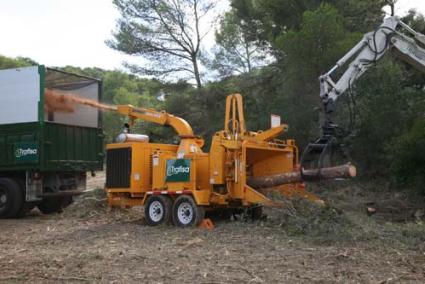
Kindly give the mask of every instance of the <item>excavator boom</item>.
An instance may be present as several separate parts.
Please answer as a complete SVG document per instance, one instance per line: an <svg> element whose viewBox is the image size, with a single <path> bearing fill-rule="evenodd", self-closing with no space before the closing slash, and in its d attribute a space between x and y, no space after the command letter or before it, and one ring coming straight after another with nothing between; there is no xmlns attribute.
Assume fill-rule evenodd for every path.
<svg viewBox="0 0 425 284"><path fill-rule="evenodd" d="M309 163L314 168L320 168L323 164L324 159L331 154L333 150L338 143L337 136L340 128L334 123L332 118L335 108L335 102L348 91L352 88L353 84L374 64L378 61L390 50L400 59L413 66L420 71L425 72L425 36L412 28L397 17L393 16L386 19L375 31L365 34L362 39L333 66L328 72L319 77L320 85L320 97L322 101L325 115L324 122L322 126L322 136L312 143L307 146L301 158L301 164L305 169ZM332 77L337 71L344 68L350 60L352 60L346 69L336 82Z"/></svg>

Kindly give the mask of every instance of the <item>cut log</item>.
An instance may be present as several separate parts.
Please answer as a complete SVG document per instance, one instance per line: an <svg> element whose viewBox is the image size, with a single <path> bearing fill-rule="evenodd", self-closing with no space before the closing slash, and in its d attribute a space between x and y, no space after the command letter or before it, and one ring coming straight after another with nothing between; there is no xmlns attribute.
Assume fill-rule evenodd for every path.
<svg viewBox="0 0 425 284"><path fill-rule="evenodd" d="M255 189L262 188L267 188L274 187L286 184L302 182L306 181L310 182L314 182L338 178L352 178L356 176L356 167L350 164L340 166L327 168L315 169L303 170L303 172L300 171L278 174L270 176L254 177L248 179L247 184L251 187Z"/></svg>

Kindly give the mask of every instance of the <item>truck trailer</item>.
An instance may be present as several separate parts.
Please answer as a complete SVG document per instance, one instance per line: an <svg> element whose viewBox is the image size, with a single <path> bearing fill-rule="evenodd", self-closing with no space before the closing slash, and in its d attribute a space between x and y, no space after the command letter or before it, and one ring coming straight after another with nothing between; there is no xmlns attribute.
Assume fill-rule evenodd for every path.
<svg viewBox="0 0 425 284"><path fill-rule="evenodd" d="M22 216L35 207L45 214L58 212L71 203L72 197L84 191L86 186L86 173L102 170L104 157L103 150L103 132L101 126L101 113L98 109L78 104L73 112L53 112L45 107L45 94L47 89L60 93L72 92L80 97L98 101L101 99L102 85L101 80L52 69L41 65L29 67L0 70L0 218L13 218Z"/></svg>

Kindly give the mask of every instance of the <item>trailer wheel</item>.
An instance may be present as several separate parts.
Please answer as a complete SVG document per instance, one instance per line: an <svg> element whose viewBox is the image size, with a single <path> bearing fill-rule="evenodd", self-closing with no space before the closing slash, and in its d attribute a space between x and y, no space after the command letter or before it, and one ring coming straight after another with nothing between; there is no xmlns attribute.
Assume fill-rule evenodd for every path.
<svg viewBox="0 0 425 284"><path fill-rule="evenodd" d="M205 209L201 206L197 206L194 200L191 196L185 195L180 195L175 201L173 207L173 222L176 226L183 227L188 227L195 226L199 225L204 218L205 214Z"/></svg>
<svg viewBox="0 0 425 284"><path fill-rule="evenodd" d="M0 178L0 218L11 218L15 217L21 208L23 204L23 192L20 187L18 183L12 179L8 178Z"/></svg>
<svg viewBox="0 0 425 284"><path fill-rule="evenodd" d="M249 215L253 221L260 220L264 219L263 208L262 206L255 206L250 208L249 209Z"/></svg>
<svg viewBox="0 0 425 284"><path fill-rule="evenodd" d="M205 218L209 218L213 220L218 220L222 221L222 220L226 221L230 220L233 214L232 210L230 209L216 209L218 210L206 211L205 214Z"/></svg>
<svg viewBox="0 0 425 284"><path fill-rule="evenodd" d="M152 195L148 197L145 206L145 218L148 225L153 226L159 225L163 223L169 223L170 219L172 204L171 200L168 196L158 195Z"/></svg>

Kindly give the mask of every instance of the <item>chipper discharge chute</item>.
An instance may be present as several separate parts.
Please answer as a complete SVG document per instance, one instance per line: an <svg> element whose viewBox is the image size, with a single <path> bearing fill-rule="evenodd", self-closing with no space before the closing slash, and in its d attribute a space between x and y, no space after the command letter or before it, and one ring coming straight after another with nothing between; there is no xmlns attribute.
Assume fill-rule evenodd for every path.
<svg viewBox="0 0 425 284"><path fill-rule="evenodd" d="M179 145L158 144L150 142L148 136L129 133L128 126L115 143L107 145L107 167L106 186L110 206L130 207L140 205L145 205L145 219L150 226L172 221L175 225L183 227L197 225L203 220L205 211L212 210L238 211L249 210L253 216L261 216L262 205L277 205L261 192L262 183L277 175L299 173L298 150L293 139L281 140L276 138L285 132L289 126L278 123L266 131L251 132L246 129L241 94L235 94L227 97L224 129L215 133L212 139L210 154L202 151L204 140L194 135L191 127L186 121L163 111L159 112L151 109L136 108L131 106L118 106L117 110L120 114L128 116L131 124L140 119L167 126L171 126L180 137ZM297 179L279 180L277 190L283 194L291 196L296 195L314 200L319 199L304 190L301 177Z"/></svg>

